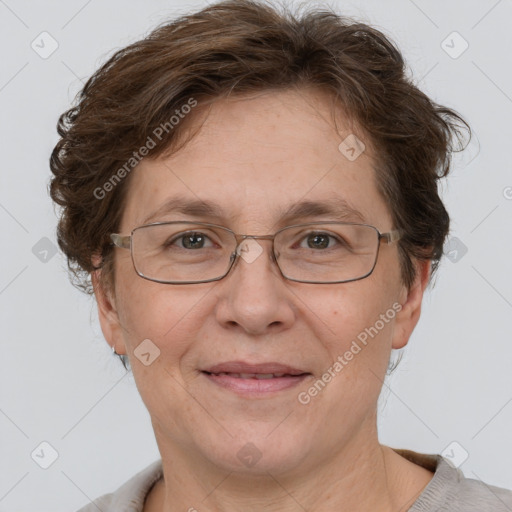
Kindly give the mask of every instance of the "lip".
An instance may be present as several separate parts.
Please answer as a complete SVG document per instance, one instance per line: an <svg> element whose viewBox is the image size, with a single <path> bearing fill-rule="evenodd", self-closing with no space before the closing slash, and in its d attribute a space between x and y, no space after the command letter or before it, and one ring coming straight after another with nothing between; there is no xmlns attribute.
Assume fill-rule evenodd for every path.
<svg viewBox="0 0 512 512"><path fill-rule="evenodd" d="M281 374L300 375L308 372L304 370L286 365L276 362L271 362L254 364L241 361L230 361L228 362L220 363L202 370L202 371L210 373L243 373L266 374L274 373Z"/></svg>
<svg viewBox="0 0 512 512"><path fill-rule="evenodd" d="M212 383L225 389L230 390L243 397L259 397L290 389L298 385L311 375L311 373L291 366L275 362L252 364L241 361L233 361L214 365L206 370L202 370L202 374ZM285 374L283 376L259 379L255 377L242 378L239 374ZM218 374L223 372L223 376ZM231 374L235 375L226 375L226 373Z"/></svg>

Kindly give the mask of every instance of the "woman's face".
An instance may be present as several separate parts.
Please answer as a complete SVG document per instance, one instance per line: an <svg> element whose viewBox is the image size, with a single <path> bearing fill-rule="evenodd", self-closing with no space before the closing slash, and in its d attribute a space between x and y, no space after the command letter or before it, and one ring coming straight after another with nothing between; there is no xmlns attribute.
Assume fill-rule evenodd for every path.
<svg viewBox="0 0 512 512"><path fill-rule="evenodd" d="M374 273L362 280L339 284L307 284L285 280L270 257L271 241L260 239L261 254L240 260L222 281L174 286L150 281L136 275L128 250L116 249L115 296L107 300L96 285L100 308L100 318L105 337L121 353L128 353L138 389L150 413L159 447L189 460L231 471L278 472L320 465L344 448L360 449L361 445L375 440L375 408L392 349L404 346L418 318L426 271L410 291L402 286L396 244L382 244ZM215 103L198 134L172 158L142 161L131 177L121 228L123 234L146 222L182 220L217 223L242 234L265 235L291 224L340 219L362 222L347 211L347 205L361 213L363 221L386 233L393 228L389 209L377 190L369 147L357 158L338 147L351 132L340 116L337 133L331 120L329 99L320 93L285 91ZM240 391L240 387L272 382L226 376L224 382L234 382L234 388L222 386L218 377L208 375L205 370L225 362L244 362L249 364L278 363L306 372L307 376L288 378L288 388L258 393ZM153 215L165 204L177 197L188 202L204 201L215 205L218 215L173 211ZM338 213L284 219L286 211L303 200L338 209Z"/></svg>

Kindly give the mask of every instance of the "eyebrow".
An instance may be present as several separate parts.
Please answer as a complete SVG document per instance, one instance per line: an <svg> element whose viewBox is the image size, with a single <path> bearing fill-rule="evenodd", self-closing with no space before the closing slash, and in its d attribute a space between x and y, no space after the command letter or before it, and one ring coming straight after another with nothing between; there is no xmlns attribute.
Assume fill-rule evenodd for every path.
<svg viewBox="0 0 512 512"><path fill-rule="evenodd" d="M286 225L292 222L310 217L328 216L331 220L366 223L365 216L358 210L341 197L332 197L318 201L304 200L277 211L278 222ZM221 206L208 200L190 199L178 196L169 199L142 221L142 225L157 221L167 214L180 214L193 217L210 219L223 222L228 219L232 220L234 215L227 215Z"/></svg>

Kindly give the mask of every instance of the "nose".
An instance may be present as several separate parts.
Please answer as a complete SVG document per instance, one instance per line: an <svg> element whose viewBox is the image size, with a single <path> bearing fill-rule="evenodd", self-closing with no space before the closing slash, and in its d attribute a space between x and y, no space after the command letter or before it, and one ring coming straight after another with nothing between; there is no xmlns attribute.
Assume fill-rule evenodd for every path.
<svg viewBox="0 0 512 512"><path fill-rule="evenodd" d="M290 285L282 276L272 254L272 240L257 240L253 238L248 238L241 242L237 249L237 260L230 272L223 280L219 281L219 300L216 307L216 320L226 328L239 328L251 335L260 335L279 332L292 326L296 316L296 309L293 305L293 293L289 290Z"/></svg>

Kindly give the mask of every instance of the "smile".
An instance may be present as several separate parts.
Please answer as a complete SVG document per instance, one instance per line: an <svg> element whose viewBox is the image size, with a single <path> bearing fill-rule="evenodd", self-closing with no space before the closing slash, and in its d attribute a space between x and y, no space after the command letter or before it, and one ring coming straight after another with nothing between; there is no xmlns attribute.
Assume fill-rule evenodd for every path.
<svg viewBox="0 0 512 512"><path fill-rule="evenodd" d="M293 375L281 373L230 373L226 372L212 373L203 371L202 374L206 376L209 382L223 388L244 396L259 396L286 390L293 388L299 384L311 374L307 373L303 373L298 375Z"/></svg>

